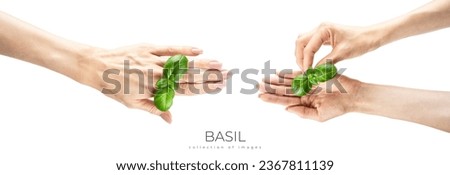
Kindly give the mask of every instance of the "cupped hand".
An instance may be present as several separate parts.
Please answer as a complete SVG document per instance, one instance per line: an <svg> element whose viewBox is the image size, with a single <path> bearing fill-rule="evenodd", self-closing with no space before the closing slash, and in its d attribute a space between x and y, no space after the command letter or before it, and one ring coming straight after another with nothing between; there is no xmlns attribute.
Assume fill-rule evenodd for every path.
<svg viewBox="0 0 450 175"><path fill-rule="evenodd" d="M332 51L317 63L319 65L324 63L328 60L331 60L331 62L336 63L345 59L356 57L376 49L380 46L380 42L379 31L375 30L370 27L356 27L346 26L329 23L323 23L311 32L305 34L299 35L296 41L295 55L297 59L297 64L305 71L312 66L315 54L320 49L322 45L331 45Z"/></svg>
<svg viewBox="0 0 450 175"><path fill-rule="evenodd" d="M196 56L202 53L202 50L193 47L179 46L160 46L145 44L141 44L112 50L96 49L89 56L79 63L80 70L76 79L80 82L96 89L108 96L130 108L141 109L162 117L166 122L171 123L172 117L169 111L164 112L157 109L152 99L156 90L155 87L156 82L160 79L163 71L163 67L168 57L178 54L182 54L188 56ZM206 59L190 60L188 73L179 81L179 86L177 90L177 95L192 95L208 93L215 93L219 91L224 87L227 71L222 70L222 64L216 60Z"/></svg>
<svg viewBox="0 0 450 175"><path fill-rule="evenodd" d="M287 111L294 113L301 117L322 122L333 118L354 110L354 105L358 100L358 90L362 83L358 81L339 74L334 78L316 87L307 95L301 97L293 95L291 88L292 79L294 78L294 74L278 75L263 80L260 85L260 91L262 92L259 96L260 99L267 102L285 106ZM332 82L334 85L330 86Z"/></svg>

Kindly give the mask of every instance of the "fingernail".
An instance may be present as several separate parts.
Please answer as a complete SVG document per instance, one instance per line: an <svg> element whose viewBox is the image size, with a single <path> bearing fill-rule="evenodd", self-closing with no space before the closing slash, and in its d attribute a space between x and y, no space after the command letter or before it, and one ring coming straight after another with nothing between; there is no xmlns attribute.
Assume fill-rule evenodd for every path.
<svg viewBox="0 0 450 175"><path fill-rule="evenodd" d="M261 97L263 94L261 92L259 95L258 93L258 98L262 98Z"/></svg>
<svg viewBox="0 0 450 175"><path fill-rule="evenodd" d="M222 67L222 63L216 61L212 61L208 63L209 68L214 69L218 69L219 71Z"/></svg>
<svg viewBox="0 0 450 175"><path fill-rule="evenodd" d="M163 113L159 116L161 116L161 118L169 124L171 124L172 120L172 118L170 114L171 113Z"/></svg>
<svg viewBox="0 0 450 175"><path fill-rule="evenodd" d="M192 48L191 51L192 53L197 54L202 54L203 52L203 50L201 49L196 48Z"/></svg>

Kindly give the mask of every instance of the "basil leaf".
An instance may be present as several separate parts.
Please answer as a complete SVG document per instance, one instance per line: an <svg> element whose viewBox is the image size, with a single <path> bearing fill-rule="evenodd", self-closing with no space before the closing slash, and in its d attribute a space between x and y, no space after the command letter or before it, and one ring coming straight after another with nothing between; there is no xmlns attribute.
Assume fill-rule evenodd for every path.
<svg viewBox="0 0 450 175"><path fill-rule="evenodd" d="M176 62L180 61L183 57L186 58L184 55L178 54L173 56L172 56L169 58L168 59L166 62L166 64L170 62L176 63ZM163 66L166 67L166 66L167 65Z"/></svg>
<svg viewBox="0 0 450 175"><path fill-rule="evenodd" d="M180 73L183 74L188 70L186 70L183 72L181 68L187 69L187 65L188 59L183 55L179 54L177 55L171 56L166 62L164 65L164 70L163 75L165 78L169 78L174 74Z"/></svg>
<svg viewBox="0 0 450 175"><path fill-rule="evenodd" d="M164 88L158 89L155 94L154 101L155 105L158 109L162 111L166 111L171 107L173 103L173 99L175 94L175 91L172 89L168 87L166 87Z"/></svg>
<svg viewBox="0 0 450 175"><path fill-rule="evenodd" d="M312 84L308 81L308 77L305 75L300 75L296 77L295 77L292 82L292 85L291 85L293 93L298 96L302 96L307 94L311 89L312 88Z"/></svg>
<svg viewBox="0 0 450 175"><path fill-rule="evenodd" d="M163 68L163 78L169 79L172 76L173 72L173 68L175 63L169 58L166 62Z"/></svg>
<svg viewBox="0 0 450 175"><path fill-rule="evenodd" d="M175 76L175 80L173 81L178 81L183 75L184 74L188 71L188 59L183 55L177 55L173 57L176 57L177 61L175 63L174 61L173 70L173 75Z"/></svg>
<svg viewBox="0 0 450 175"><path fill-rule="evenodd" d="M325 63L325 64L320 65L316 67L317 80L320 82L324 82L329 80L333 78L337 73L337 69L333 64L329 63Z"/></svg>
<svg viewBox="0 0 450 175"><path fill-rule="evenodd" d="M173 99L175 95L175 89L179 87L177 82L182 76L182 75L186 73L188 69L188 59L183 55L176 55L169 58L164 65L163 74L162 78L156 82L156 86L157 86L154 99L155 106L162 111L167 111L171 107L173 103Z"/></svg>
<svg viewBox="0 0 450 175"><path fill-rule="evenodd" d="M334 65L330 63L326 63L318 66L314 69L308 69L303 75L299 75L293 79L291 86L294 94L298 96L302 96L307 94L312 88L312 86L316 85L320 82L324 82L329 80L333 78L337 73L337 69Z"/></svg>
<svg viewBox="0 0 450 175"><path fill-rule="evenodd" d="M167 88L168 87L172 89L175 89L175 82L173 80L164 78L161 78L161 79L157 81L156 85L157 89Z"/></svg>
<svg viewBox="0 0 450 175"><path fill-rule="evenodd" d="M307 77L309 82L313 85L317 85L318 83L317 76L316 71L317 73L316 69L308 69L305 74Z"/></svg>

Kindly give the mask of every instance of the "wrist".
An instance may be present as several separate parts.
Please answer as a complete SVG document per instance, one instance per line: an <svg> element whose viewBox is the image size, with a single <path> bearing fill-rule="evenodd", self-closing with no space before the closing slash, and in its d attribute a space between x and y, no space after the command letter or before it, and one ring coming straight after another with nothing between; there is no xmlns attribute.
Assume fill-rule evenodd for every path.
<svg viewBox="0 0 450 175"><path fill-rule="evenodd" d="M364 33L365 33L366 38L369 38L370 43L369 43L372 49L370 50L374 50L391 42L388 36L389 36L390 31L388 28L388 27L381 25L376 25L372 26L369 26Z"/></svg>
<svg viewBox="0 0 450 175"><path fill-rule="evenodd" d="M76 43L58 43L50 52L49 59L46 61L44 66L52 70L62 74L78 82L85 84L86 80L86 76L84 75L86 71L89 66L90 59L92 54L96 52L97 48L89 46Z"/></svg>
<svg viewBox="0 0 450 175"><path fill-rule="evenodd" d="M352 112L359 112L364 113L368 111L371 106L371 102L368 96L366 95L371 92L370 91L372 85L360 81L357 87L353 96L354 97L352 101Z"/></svg>
<svg viewBox="0 0 450 175"><path fill-rule="evenodd" d="M71 66L72 71L68 72L67 76L80 83L94 88L98 89L98 85L94 83L99 82L98 78L100 76L96 76L98 71L97 70L102 66L98 64L98 62L97 58L95 55L104 50L99 48L87 46L82 46L75 49L75 53L73 56L74 62Z"/></svg>
<svg viewBox="0 0 450 175"><path fill-rule="evenodd" d="M385 86L381 86L373 84L365 83L361 83L361 85L358 92L356 96L354 112L355 112L378 115L385 115L386 109L387 111L386 106L392 99L386 98L386 96L390 96L384 92L389 92L389 91Z"/></svg>

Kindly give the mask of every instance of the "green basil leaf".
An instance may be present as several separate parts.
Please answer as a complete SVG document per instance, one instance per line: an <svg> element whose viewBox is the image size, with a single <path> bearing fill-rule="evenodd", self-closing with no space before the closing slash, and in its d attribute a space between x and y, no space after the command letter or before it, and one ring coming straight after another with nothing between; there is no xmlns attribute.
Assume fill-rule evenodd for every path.
<svg viewBox="0 0 450 175"><path fill-rule="evenodd" d="M310 68L306 70L308 71L304 72L306 73L304 74L308 76L309 75L314 75L316 70L312 68Z"/></svg>
<svg viewBox="0 0 450 175"><path fill-rule="evenodd" d="M157 89L161 89L169 87L169 88L174 89L175 89L175 82L173 80L164 78L161 78L161 79L157 81L156 85Z"/></svg>
<svg viewBox="0 0 450 175"><path fill-rule="evenodd" d="M175 82L175 77L177 76L173 75L168 79L169 84L170 82L171 84L171 88L175 90L178 89L178 84L176 80Z"/></svg>
<svg viewBox="0 0 450 175"><path fill-rule="evenodd" d="M296 77L295 77L292 82L292 85L291 85L293 93L298 96L302 96L307 94L311 89L312 88L312 84L308 81L308 77L305 75L300 75Z"/></svg>
<svg viewBox="0 0 450 175"><path fill-rule="evenodd" d="M166 64L171 62L174 63L175 63L181 60L183 57L186 58L184 55L179 54L177 55L176 55L169 57L167 61L166 60ZM167 65L163 66L166 67L166 66Z"/></svg>
<svg viewBox="0 0 450 175"><path fill-rule="evenodd" d="M313 85L317 85L318 83L317 76L316 71L317 73L316 69L313 69L312 68L308 69L305 73L305 74L307 77L309 82Z"/></svg>
<svg viewBox="0 0 450 175"><path fill-rule="evenodd" d="M174 67L174 62L170 60L170 57L167 62L166 60L166 62L163 68L163 78L169 79L172 76Z"/></svg>
<svg viewBox="0 0 450 175"><path fill-rule="evenodd" d="M188 59L183 55L176 55L177 59L177 60L174 64L173 69L174 67L173 74L175 77L174 81L177 82L188 70Z"/></svg>
<svg viewBox="0 0 450 175"><path fill-rule="evenodd" d="M157 90L155 94L154 101L155 105L158 109L162 111L166 111L171 107L173 103L173 99L175 95L175 91L172 89L168 87L164 88L162 88Z"/></svg>
<svg viewBox="0 0 450 175"><path fill-rule="evenodd" d="M318 79L314 77L315 78L308 78L308 81L312 86L317 85L319 84Z"/></svg>
<svg viewBox="0 0 450 175"><path fill-rule="evenodd" d="M154 101L155 105L159 110L163 111L167 111L171 107L173 103L173 99L175 95L175 91L178 87L177 81L182 77L182 75L186 73L188 69L188 59L183 55L176 55L169 58L164 65L163 74L162 78L156 82L157 89L155 93Z"/></svg>
<svg viewBox="0 0 450 175"><path fill-rule="evenodd" d="M333 78L337 73L337 69L333 64L329 63L325 63L325 64L320 65L316 67L316 73L317 81L322 82L328 81L329 80Z"/></svg>
<svg viewBox="0 0 450 175"><path fill-rule="evenodd" d="M180 72L180 63L181 61L181 66L183 66L187 65L187 60L186 56L179 54L177 55L176 55L169 57L164 65L163 76L163 77L168 78L169 78L174 74ZM183 71L182 73L184 73Z"/></svg>

